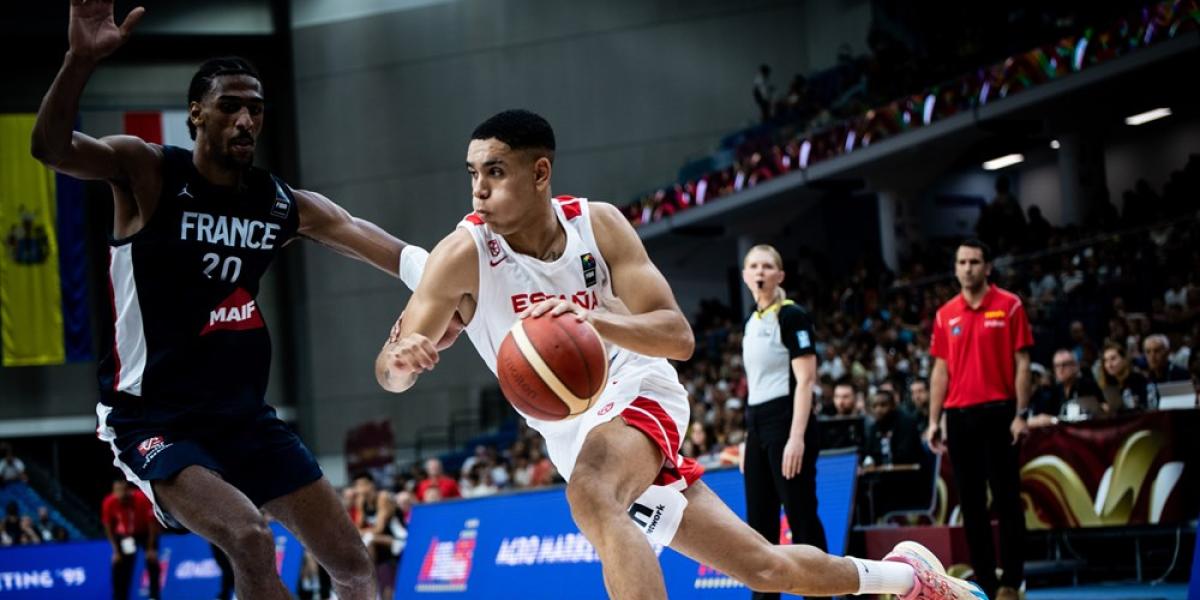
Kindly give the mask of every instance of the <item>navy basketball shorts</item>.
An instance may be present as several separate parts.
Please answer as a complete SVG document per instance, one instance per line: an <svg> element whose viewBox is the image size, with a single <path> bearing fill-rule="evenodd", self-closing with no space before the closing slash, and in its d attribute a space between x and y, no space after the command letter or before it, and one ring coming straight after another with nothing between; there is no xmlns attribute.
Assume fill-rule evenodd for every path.
<svg viewBox="0 0 1200 600"><path fill-rule="evenodd" d="M151 482L169 479L189 466L198 465L213 471L244 494L258 507L301 488L321 478L322 473L314 457L290 428L277 417L273 408L266 406L256 415L240 418L221 418L203 428L191 426L198 418L158 420L145 413L98 404L99 432L100 440L108 442L115 456L114 463L154 503L156 516L163 525L172 528L184 528L182 524L163 509L155 498Z"/></svg>

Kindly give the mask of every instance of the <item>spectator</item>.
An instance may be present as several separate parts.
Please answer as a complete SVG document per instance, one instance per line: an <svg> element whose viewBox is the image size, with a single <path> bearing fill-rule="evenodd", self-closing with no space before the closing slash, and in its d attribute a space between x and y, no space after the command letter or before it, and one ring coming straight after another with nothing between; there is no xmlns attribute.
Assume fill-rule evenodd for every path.
<svg viewBox="0 0 1200 600"><path fill-rule="evenodd" d="M909 410L910 416L916 419L916 425L919 433L923 435L928 423L929 409L929 401L930 397L928 381L922 378L915 378L910 385L910 398L911 404Z"/></svg>
<svg viewBox="0 0 1200 600"><path fill-rule="evenodd" d="M916 420L908 413L898 409L895 391L881 389L874 394L871 404L873 420L867 428L866 454L876 465L907 464L918 464L923 461L924 453Z"/></svg>
<svg viewBox="0 0 1200 600"><path fill-rule="evenodd" d="M1040 303L1047 303L1053 301L1059 284L1053 274L1045 272L1044 266L1041 261L1034 261L1031 266L1030 285L1030 297L1032 301Z"/></svg>
<svg viewBox="0 0 1200 600"><path fill-rule="evenodd" d="M1080 364L1087 365L1093 364L1097 358L1094 345L1090 339L1082 322L1078 320L1070 322L1069 329L1069 333L1072 345L1070 350Z"/></svg>
<svg viewBox="0 0 1200 600"><path fill-rule="evenodd" d="M1168 336L1161 334L1155 334L1147 337L1143 342L1143 349L1145 360L1147 377L1151 384L1163 383L1177 381L1187 381L1189 377L1187 371L1170 362L1170 342Z"/></svg>
<svg viewBox="0 0 1200 600"><path fill-rule="evenodd" d="M844 381L836 384L834 388L833 397L833 401L836 412L835 416L842 417L862 416L862 412L858 410L858 402L857 391L852 383Z"/></svg>
<svg viewBox="0 0 1200 600"><path fill-rule="evenodd" d="M4 545L11 545L19 543L21 535L20 514L18 504L14 501L9 501L5 507L5 515L2 529L4 540Z"/></svg>
<svg viewBox="0 0 1200 600"><path fill-rule="evenodd" d="M693 421L689 428L689 434L681 446L681 455L694 459L708 467L716 466L716 457L720 449L719 445L716 441L715 431L713 427L700 421Z"/></svg>
<svg viewBox="0 0 1200 600"><path fill-rule="evenodd" d="M391 598L396 574L396 567L400 552L407 537L407 531L395 510L393 494L378 489L373 478L369 474L361 473L354 478L356 501L358 507L356 525L368 550L375 567L378 587L382 598Z"/></svg>
<svg viewBox="0 0 1200 600"><path fill-rule="evenodd" d="M18 481L23 482L27 481L27 477L25 465L20 459L15 457L11 445L7 443L0 443L0 452L3 456L0 460L0 487Z"/></svg>
<svg viewBox="0 0 1200 600"><path fill-rule="evenodd" d="M102 505L101 516L106 535L112 548L112 587L114 600L128 598L134 566L134 559L139 547L144 550L145 565L149 581L149 599L160 599L160 566L157 556L159 526L151 503L139 489L131 489L123 478L113 481L111 494L105 498Z"/></svg>
<svg viewBox="0 0 1200 600"><path fill-rule="evenodd" d="M1028 227L1029 249L1035 251L1042 250L1046 248L1053 233L1053 228L1047 220L1045 219L1039 206L1035 205L1031 205L1027 210L1028 218Z"/></svg>
<svg viewBox="0 0 1200 600"><path fill-rule="evenodd" d="M19 536L17 537L16 544L21 545L33 545L40 544L42 540L38 532L31 516L27 515L22 515L19 521Z"/></svg>
<svg viewBox="0 0 1200 600"><path fill-rule="evenodd" d="M1016 600L1023 581L1025 522L1019 494L1020 481L1016 443L1028 428L1023 416L1029 400L1029 349L1033 344L1032 333L1019 297L987 282L992 270L990 250L982 241L970 240L958 246L955 257L955 274L962 291L937 311L933 327L931 354L936 359L931 378L931 407L926 436L934 452L942 452L948 445L973 567L979 584L990 599ZM989 486L992 494L992 507L1000 516L1000 549L1003 578L998 582L988 498ZM943 405L946 409L946 441L942 442L940 422Z"/></svg>
<svg viewBox="0 0 1200 600"><path fill-rule="evenodd" d="M771 112L772 100L774 93L774 87L770 80L771 68L766 64L761 64L754 79L752 92L754 100L759 109L761 117L761 121L765 123L769 121L771 117Z"/></svg>
<svg viewBox="0 0 1200 600"><path fill-rule="evenodd" d="M49 542L54 540L54 530L55 524L50 517L49 509L45 506L38 507L38 517L35 526L42 541Z"/></svg>
<svg viewBox="0 0 1200 600"><path fill-rule="evenodd" d="M1102 402L1103 396L1097 385L1083 373L1074 353L1067 349L1060 349L1053 355L1053 364L1055 379L1047 404L1035 406L1031 404L1028 422L1030 427L1042 427L1057 424L1059 420L1078 421L1100 416L1104 411Z"/></svg>
<svg viewBox="0 0 1200 600"><path fill-rule="evenodd" d="M1133 369L1128 359L1124 344L1110 340L1103 349L1102 366L1099 383L1109 412L1114 414L1118 412L1130 410L1144 410L1147 406L1147 380L1145 376Z"/></svg>
<svg viewBox="0 0 1200 600"><path fill-rule="evenodd" d="M437 458L430 458L425 463L427 478L421 481L417 487L417 499L423 502L431 502L426 497L430 489L438 489L437 499L449 499L461 497L461 492L456 481L444 474L442 462Z"/></svg>

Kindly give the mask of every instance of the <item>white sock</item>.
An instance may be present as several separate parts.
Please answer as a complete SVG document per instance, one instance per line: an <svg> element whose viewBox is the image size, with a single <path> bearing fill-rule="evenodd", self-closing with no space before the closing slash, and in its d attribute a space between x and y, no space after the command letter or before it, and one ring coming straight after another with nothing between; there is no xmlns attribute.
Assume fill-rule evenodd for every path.
<svg viewBox="0 0 1200 600"><path fill-rule="evenodd" d="M912 567L901 562L865 560L852 557L846 557L856 565L859 576L859 589L857 594L895 594L901 596L908 594L913 589L915 573Z"/></svg>

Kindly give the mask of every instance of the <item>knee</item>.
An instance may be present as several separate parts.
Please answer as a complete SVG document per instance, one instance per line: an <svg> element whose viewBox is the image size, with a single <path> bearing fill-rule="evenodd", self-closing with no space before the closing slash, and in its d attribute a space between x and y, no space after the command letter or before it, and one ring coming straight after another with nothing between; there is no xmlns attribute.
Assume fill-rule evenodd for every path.
<svg viewBox="0 0 1200 600"><path fill-rule="evenodd" d="M270 563L273 569L274 555L274 541L273 534L265 520L260 518L240 523L231 523L220 536L227 542L221 547L230 558L231 562L236 562L246 566L254 566L262 562Z"/></svg>
<svg viewBox="0 0 1200 600"><path fill-rule="evenodd" d="M601 524L605 519L623 515L625 508L621 504L614 491L606 484L584 474L575 473L567 486L566 494L573 518L582 530Z"/></svg>

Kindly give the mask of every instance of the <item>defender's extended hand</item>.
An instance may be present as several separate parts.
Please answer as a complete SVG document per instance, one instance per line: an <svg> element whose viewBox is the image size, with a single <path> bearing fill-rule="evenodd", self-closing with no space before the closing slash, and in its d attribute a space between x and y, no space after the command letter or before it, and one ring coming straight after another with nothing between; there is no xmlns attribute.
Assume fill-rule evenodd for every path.
<svg viewBox="0 0 1200 600"><path fill-rule="evenodd" d="M99 61L116 51L129 37L137 24L145 13L145 9L139 6L131 11L119 27L114 20L113 0L71 0L70 7L69 33L70 51L73 55L92 61Z"/></svg>

